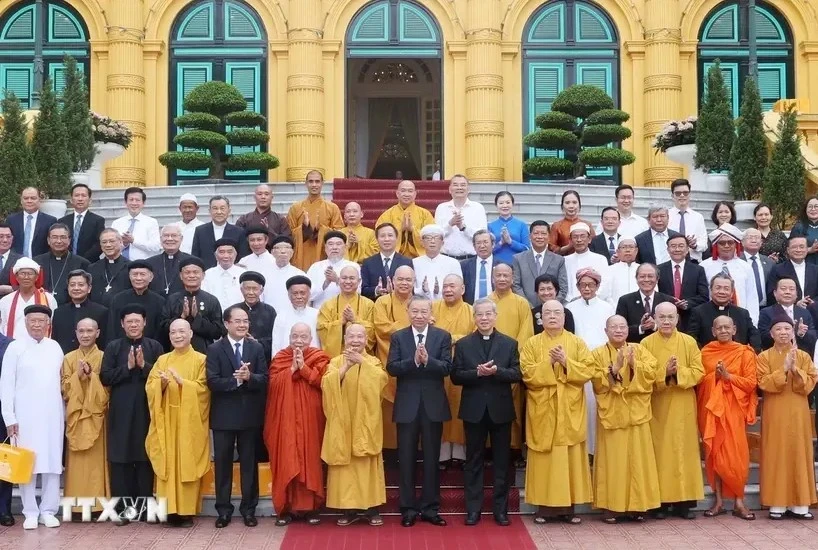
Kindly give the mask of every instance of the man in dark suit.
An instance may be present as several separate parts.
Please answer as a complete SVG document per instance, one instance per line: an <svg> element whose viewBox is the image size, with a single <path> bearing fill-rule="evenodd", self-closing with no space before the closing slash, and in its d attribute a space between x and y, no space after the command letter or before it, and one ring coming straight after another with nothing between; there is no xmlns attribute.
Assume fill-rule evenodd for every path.
<svg viewBox="0 0 818 550"><path fill-rule="evenodd" d="M636 274L638 291L624 295L619 299L615 313L627 319L629 329L628 342L638 343L656 330L655 309L659 303L668 302L674 303L673 297L656 291L658 280L658 268L652 264L642 264L637 269Z"/></svg>
<svg viewBox="0 0 818 550"><path fill-rule="evenodd" d="M463 300L469 304L474 304L476 300L487 297L493 290L492 284L493 252L495 238L492 233L484 229L480 229L473 234L472 241L477 254L475 258L464 259L460 262L465 288Z"/></svg>
<svg viewBox="0 0 818 550"><path fill-rule="evenodd" d="M7 527L13 526L15 522L11 512L12 496L13 484L0 479L0 526ZM8 346L13 340L0 333L0 371L2 371L2 364L5 353ZM5 422L2 417L2 413L0 413L0 440L5 441L8 436Z"/></svg>
<svg viewBox="0 0 818 550"><path fill-rule="evenodd" d="M593 252L605 256L610 265L615 262L611 259L616 259L616 251L621 235L619 234L620 218L620 214L616 208L612 207L607 207L602 210L601 217L601 222L602 232L591 239L589 249Z"/></svg>
<svg viewBox="0 0 818 550"><path fill-rule="evenodd" d="M427 297L415 296L408 302L408 312L411 325L392 334L386 369L389 374L398 379L394 404L393 420L397 425L398 452L400 467L400 509L402 517L401 525L408 528L414 525L419 514L422 520L437 526L445 526L446 522L439 514L440 489L438 464L441 443L443 422L452 419L444 386L444 380L451 370L451 336L448 332L430 325L432 303ZM423 485L420 501L415 499L416 459L419 437L423 448Z"/></svg>
<svg viewBox="0 0 818 550"><path fill-rule="evenodd" d="M218 528L226 527L230 522L234 507L231 503L234 447L238 449L242 497L239 509L246 526L253 527L258 524L255 515L259 492L257 453L256 447L259 442L259 432L264 418L268 375L268 364L261 344L248 338L249 320L248 313L238 306L230 306L225 311L223 317L227 335L209 346L207 350L207 382L211 392L210 427L213 431L217 521L214 525Z"/></svg>
<svg viewBox="0 0 818 550"><path fill-rule="evenodd" d="M227 222L230 215L230 203L228 197L217 195L210 198L210 209L211 221L195 228L191 254L199 258L204 262L205 270L216 266L215 249L215 242L220 239L228 239L239 244L238 257L242 258L250 252L243 229Z"/></svg>
<svg viewBox="0 0 818 550"><path fill-rule="evenodd" d="M762 308L773 303L767 301L766 283L771 279L772 272L776 263L766 256L759 253L762 243L762 236L760 230L753 228L749 228L744 231L742 242L742 253L738 257L750 264L753 276L759 302L759 307Z"/></svg>
<svg viewBox="0 0 818 550"><path fill-rule="evenodd" d="M649 229L639 234L635 238L638 249L637 262L641 264L647 263L656 264L663 263L669 260L669 255L667 249L667 240L672 236L679 235L678 232L668 229L669 216L667 207L662 206L654 206L649 209L648 216Z"/></svg>
<svg viewBox="0 0 818 550"><path fill-rule="evenodd" d="M474 303L474 315L477 331L462 338L456 347L451 376L452 383L463 386L458 417L463 420L467 446L465 470L466 525L476 525L480 518L483 499L484 476L483 471L486 440L490 434L494 464L493 499L493 514L496 523L502 526L511 524L507 514L511 436L511 424L516 417L512 395L512 384L521 382L518 346L516 340L495 330L498 306L488 298L481 298Z"/></svg>
<svg viewBox="0 0 818 550"><path fill-rule="evenodd" d="M95 261L87 269L92 276L93 283L90 300L110 308L113 298L120 292L131 287L128 272L128 262L121 253L122 247L122 240L117 231L109 228L102 231L99 237L100 247L104 257Z"/></svg>
<svg viewBox="0 0 818 550"><path fill-rule="evenodd" d="M805 261L808 252L807 239L803 236L793 236L789 238L787 249L787 259L781 263L774 266L767 282L767 304L775 303L774 291L778 280L784 278L789 278L795 280L797 291L797 297L799 301L807 297L810 301L818 298L818 266ZM802 288L802 279L804 283Z"/></svg>
<svg viewBox="0 0 818 550"><path fill-rule="evenodd" d="M146 261L151 266L154 275L150 285L150 289L164 298L181 291L184 289L179 273L179 264L191 256L191 255L181 251L180 247L182 243L183 231L175 224L164 225L160 232L160 238L163 251L159 254L149 257ZM209 255L214 258L214 253Z"/></svg>
<svg viewBox="0 0 818 550"><path fill-rule="evenodd" d="M56 221L49 229L47 240L50 250L33 258L40 266L43 279L43 289L52 293L58 304L64 304L70 301L67 290L67 275L74 270L87 270L90 264L85 258L72 254L69 249L70 241L70 232L67 226Z"/></svg>
<svg viewBox="0 0 818 550"><path fill-rule="evenodd" d="M61 346L63 353L67 354L79 348L79 343L76 333L76 326L79 321L85 318L93 319L97 324L99 331L99 335L96 341L100 349L104 349L108 342L106 333L109 323L109 310L104 306L94 302L89 299L92 288L92 276L86 271L79 269L67 274L69 302L59 306L53 313L51 338Z"/></svg>
<svg viewBox="0 0 818 550"><path fill-rule="evenodd" d="M527 299L531 307L535 307L541 304L535 288L535 281L538 276L544 274L550 274L558 279L559 285L558 300L564 301L568 288L567 273L563 256L552 253L548 249L550 227L548 223L542 220L535 220L529 226L531 249L513 256L513 292Z"/></svg>
<svg viewBox="0 0 818 550"><path fill-rule="evenodd" d="M770 333L773 323L773 319L786 315L795 321L794 331L798 348L812 356L815 351L816 342L818 338L812 317L806 308L800 306L796 303L797 289L795 280L788 278L779 278L773 293L777 303L760 310L758 329L760 335L762 347L766 349L773 346L774 342Z"/></svg>
<svg viewBox="0 0 818 550"><path fill-rule="evenodd" d="M14 236L13 249L17 253L33 259L36 256L46 253L49 249L47 240L49 227L56 222L56 218L40 211L40 194L36 188L29 187L22 190L21 195L21 204L23 211L10 214L6 221L11 229Z"/></svg>
<svg viewBox="0 0 818 550"><path fill-rule="evenodd" d="M0 223L0 297L4 296L14 291L9 281L13 266L22 255L12 250L12 245L14 237L10 227L5 223Z"/></svg>
<svg viewBox="0 0 818 550"><path fill-rule="evenodd" d="M67 225L70 230L71 245L70 249L73 254L83 257L91 263L98 261L102 253L99 237L105 227L105 218L88 210L92 194L91 190L87 185L80 183L73 186L71 192L72 212L62 217L59 221Z"/></svg>
<svg viewBox="0 0 818 550"><path fill-rule="evenodd" d="M676 304L679 319L677 327L682 332L686 331L691 310L709 300L709 291L704 268L687 260L689 250L688 239L680 233L669 238L667 242L668 250L671 260L659 265L659 279L658 288L659 292L671 296Z"/></svg>
<svg viewBox="0 0 818 550"><path fill-rule="evenodd" d="M734 284L733 279L727 275L719 273L710 280L710 300L694 309L691 314L688 326L687 334L696 339L700 348L715 340L712 329L715 318L722 315L730 317L734 322L736 329L734 341L744 344L749 344L757 353L761 353L761 341L759 333L752 321L749 312L745 309L732 304Z"/></svg>
<svg viewBox="0 0 818 550"><path fill-rule="evenodd" d="M380 252L365 259L361 265L361 294L373 301L382 296L391 292L391 280L396 270L403 265L413 267L412 260L396 252L397 240L397 229L390 223L382 223L375 230Z"/></svg>

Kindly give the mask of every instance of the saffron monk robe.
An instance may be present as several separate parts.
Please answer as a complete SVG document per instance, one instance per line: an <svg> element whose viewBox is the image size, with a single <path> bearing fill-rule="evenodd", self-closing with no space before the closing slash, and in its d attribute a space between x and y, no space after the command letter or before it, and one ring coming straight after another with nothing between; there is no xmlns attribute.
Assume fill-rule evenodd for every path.
<svg viewBox="0 0 818 550"><path fill-rule="evenodd" d="M398 252L405 257L412 259L424 255L425 251L420 233L421 228L435 223L435 219L431 212L415 203L417 195L415 184L408 180L404 180L399 183L396 193L399 202L385 211L377 220L375 227L385 223L391 223L399 232Z"/></svg>
<svg viewBox="0 0 818 550"><path fill-rule="evenodd" d="M697 388L698 424L704 449L705 471L709 485L715 489L715 501L712 507L703 513L707 518L725 514L723 498L735 498L733 516L746 520L754 520L755 516L744 503L745 486L749 475L750 456L746 433L746 426L755 423L758 402L756 390L756 375L757 361L756 354L750 346L732 341L737 329L733 321L729 316L719 316L714 321L712 329L715 340L704 346L701 352L705 375Z"/></svg>
<svg viewBox="0 0 818 550"><path fill-rule="evenodd" d="M312 170L307 173L305 183L308 195L305 200L294 203L290 208L287 215L287 222L291 230L295 251L291 261L292 265L304 271L325 257L324 248L324 236L329 231L342 229L344 225L338 206L322 198L323 176L318 170Z"/></svg>
<svg viewBox="0 0 818 550"><path fill-rule="evenodd" d="M339 285L341 293L323 303L320 308L317 323L317 332L322 349L331 357L339 356L344 350L344 340L345 328L348 324L355 323L360 324L366 328L367 334L367 342L366 349L368 353L374 349L375 339L373 320L374 303L359 293L359 287L361 280L359 269L349 265L341 268L339 275Z"/></svg>
<svg viewBox="0 0 818 550"><path fill-rule="evenodd" d="M290 344L275 355L269 369L269 382L264 427L264 441L268 450L272 484L272 498L277 517L276 526L286 526L296 517L304 516L310 525L320 525L318 511L325 502L325 494L321 456L321 448L325 427L325 419L322 405L321 382L330 359L322 350L310 346L312 335L310 327L306 323L298 322L290 329Z"/></svg>

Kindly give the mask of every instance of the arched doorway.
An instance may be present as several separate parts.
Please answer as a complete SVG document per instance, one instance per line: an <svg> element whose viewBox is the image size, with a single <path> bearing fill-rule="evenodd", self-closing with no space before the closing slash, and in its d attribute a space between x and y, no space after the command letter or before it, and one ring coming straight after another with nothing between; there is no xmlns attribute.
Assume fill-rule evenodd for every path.
<svg viewBox="0 0 818 550"><path fill-rule="evenodd" d="M407 0L376 0L361 9L351 22L347 35L347 57L346 170L349 177L390 179L399 176L410 179L431 179L435 163L442 153L442 97L441 32L433 16L420 4Z"/></svg>
<svg viewBox="0 0 818 550"><path fill-rule="evenodd" d="M734 0L721 3L709 13L702 25L699 38L698 55L698 76L699 104L704 93L707 72L718 58L730 96L734 116L738 118L743 90L743 83L749 72L749 25L750 9L747 0ZM792 32L785 18L771 5L759 0L755 8L758 66L758 83L763 109L770 109L778 99L794 97L794 72Z"/></svg>
<svg viewBox="0 0 818 550"><path fill-rule="evenodd" d="M609 15L593 3L582 0L562 0L544 3L530 18L524 30L523 39L523 129L526 134L534 130L536 116L550 110L551 104L559 92L573 84L588 84L600 87L619 104L619 41L616 28ZM608 167L586 171L588 176L608 180L619 180L619 169ZM524 159L536 156L553 155L557 153L524 147Z"/></svg>

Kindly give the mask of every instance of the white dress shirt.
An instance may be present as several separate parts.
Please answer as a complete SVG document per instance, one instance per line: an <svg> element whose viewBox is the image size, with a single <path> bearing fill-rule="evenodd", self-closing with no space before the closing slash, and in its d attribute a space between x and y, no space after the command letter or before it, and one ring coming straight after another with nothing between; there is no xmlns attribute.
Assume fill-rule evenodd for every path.
<svg viewBox="0 0 818 550"><path fill-rule="evenodd" d="M806 266L806 262L802 261L800 264L790 260L796 274L797 280L799 285L802 290L802 295L805 288Z"/></svg>
<svg viewBox="0 0 818 550"><path fill-rule="evenodd" d="M205 271L204 279L202 285L202 290L216 297L218 300L223 311L230 306L244 301L240 286L239 279L240 275L247 270L239 266L235 265L226 270L218 265Z"/></svg>
<svg viewBox="0 0 818 550"><path fill-rule="evenodd" d="M310 326L312 338L310 347L320 348L317 332L317 322L319 311L312 307L307 307L299 310L295 310L288 300L289 307L277 311L277 315L274 323L272 342L272 355L274 356L281 350L290 345L289 341L291 328L297 323L302 322Z"/></svg>
<svg viewBox="0 0 818 550"><path fill-rule="evenodd" d="M482 204L467 199L462 208L457 208L452 201L441 203L435 210L435 223L444 228L444 242L442 250L444 254L451 256L463 256L476 254L472 241L473 234L480 229L487 229L487 219L485 210ZM464 230L449 225L450 220L459 209L463 217Z"/></svg>
<svg viewBox="0 0 818 550"><path fill-rule="evenodd" d="M237 353L236 346L238 343L238 355L242 357L243 353L244 339L238 340L234 340L228 334L227 338L230 345L232 351L234 355ZM236 385L241 386L244 381L242 380L236 379Z"/></svg>
<svg viewBox="0 0 818 550"><path fill-rule="evenodd" d="M291 305L286 287L287 280L297 275L306 276L306 273L289 263L283 267L279 268L274 262L270 269L272 275L268 278L265 273L266 282L263 294L261 298L263 302L273 307L277 313L285 311L291 308Z"/></svg>
<svg viewBox="0 0 818 550"><path fill-rule="evenodd" d="M759 308L759 304L757 292L755 286L755 281L751 266L740 258L736 257L728 261L726 261L716 258L710 258L704 261L700 264L705 270L707 280L709 281L726 267L730 276L734 282L736 295L738 303L737 305L748 310L754 324L758 326Z"/></svg>
<svg viewBox="0 0 818 550"><path fill-rule="evenodd" d="M221 225L217 225L214 221L212 225L214 233L214 237L217 242L219 239L223 238L225 228L227 224L227 222Z"/></svg>
<svg viewBox="0 0 818 550"><path fill-rule="evenodd" d="M754 255L744 251L743 253L747 263L750 268L750 272L753 277L753 284L755 280L752 268L752 257L755 256L758 270L760 284L762 292L762 298L759 303L760 307L766 306L766 280L763 266L761 262L761 254L757 253Z"/></svg>
<svg viewBox="0 0 818 550"><path fill-rule="evenodd" d="M697 261L701 261L703 252L708 248L708 236L704 217L699 213L689 208L685 209L685 232L686 236L695 236L696 240L696 247L690 249L690 258ZM678 208L673 207L669 209L669 219L668 228L673 230L679 232L681 216Z"/></svg>
<svg viewBox="0 0 818 550"><path fill-rule="evenodd" d="M602 274L602 283L598 295L602 299L606 301L615 308L623 295L638 291L638 287L636 279L636 272L640 264L636 262L629 264L620 261L607 267Z"/></svg>
<svg viewBox="0 0 818 550"><path fill-rule="evenodd" d="M568 287L566 294L566 303L579 297L579 292L576 286L576 274L582 269L589 267L595 270L601 275L605 273L609 265L606 257L596 253L587 250L582 253L573 253L565 257L565 265ZM605 285L604 276L601 285Z"/></svg>
<svg viewBox="0 0 818 550"><path fill-rule="evenodd" d="M310 298L312 303L312 307L319 309L323 303L331 299L340 294L340 286L335 282L331 282L324 290L323 286L326 279L325 272L328 266L331 266L336 274L340 277L341 270L347 266L354 267L360 272L360 267L357 263L342 258L334 262L327 259L316 262L308 269L307 274L311 281L311 289Z"/></svg>
<svg viewBox="0 0 818 550"><path fill-rule="evenodd" d="M269 251L265 250L262 254L252 253L240 259L237 264L249 271L253 271L259 273L265 277L265 286L272 283L272 279L274 275L275 259Z"/></svg>
<svg viewBox="0 0 818 550"><path fill-rule="evenodd" d="M669 260L670 258L667 246L668 233L666 229L664 232L659 233L651 229L653 248L656 261L656 266Z"/></svg>
<svg viewBox="0 0 818 550"><path fill-rule="evenodd" d="M197 218L195 218L187 223L180 220L172 224L179 228L182 233L182 241L180 247L181 251L189 254L191 253L195 230L196 228L205 223Z"/></svg>
<svg viewBox="0 0 818 550"><path fill-rule="evenodd" d="M475 264L475 271L474 292L473 296L475 302L480 298L479 294L480 286L480 272L483 260L477 256L476 258L472 260ZM486 269L486 286L487 290L486 297L493 292L492 279L493 255L485 259L486 263L485 267Z"/></svg>
<svg viewBox="0 0 818 550"><path fill-rule="evenodd" d="M460 275L462 279L462 270L459 262L453 258L440 253L434 258L429 258L426 254L412 260L415 273L415 293L424 295L432 300L442 299L442 291L443 281L446 276L450 274ZM422 286L425 278L427 281L428 292L424 292ZM435 287L437 283L438 290L435 294Z"/></svg>
<svg viewBox="0 0 818 550"><path fill-rule="evenodd" d="M632 212L629 216L623 216L620 212L620 224L617 230L620 236L632 238L641 233L649 229L649 225L646 219ZM596 227L596 234L600 234L603 233L603 228L601 222L599 222ZM607 244L607 237L606 239L606 246Z"/></svg>
<svg viewBox="0 0 818 550"><path fill-rule="evenodd" d="M415 345L415 349L417 349L418 343L418 335L421 334L423 335L422 343L426 344L428 335L428 324L423 331L419 331L414 327L412 327L413 338ZM420 367L420 364L416 363L416 366Z"/></svg>
<svg viewBox="0 0 818 550"><path fill-rule="evenodd" d="M133 241L129 249L128 259L132 261L135 260L145 259L161 252L162 251L159 227L157 220L141 212L135 217L136 221L132 234ZM128 232L132 217L133 216L127 215L114 220L111 227L116 230L122 235Z"/></svg>

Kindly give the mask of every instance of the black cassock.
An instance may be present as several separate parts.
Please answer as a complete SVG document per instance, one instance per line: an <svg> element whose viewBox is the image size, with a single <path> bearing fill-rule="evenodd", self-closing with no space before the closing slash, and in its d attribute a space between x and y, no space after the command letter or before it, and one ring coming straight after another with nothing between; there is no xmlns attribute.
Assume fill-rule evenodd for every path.
<svg viewBox="0 0 818 550"><path fill-rule="evenodd" d="M93 278L91 296L91 300L110 308L112 300L118 293L131 287L127 266L130 262L120 255L116 260L111 260L104 258L90 265L88 269Z"/></svg>
<svg viewBox="0 0 818 550"><path fill-rule="evenodd" d="M44 290L51 292L59 306L70 301L67 292L67 278L69 273L74 270L79 269L87 270L90 264L85 258L68 253L61 258L55 256L50 252L33 257L35 262L41 266L43 274L43 286Z"/></svg>
<svg viewBox="0 0 818 550"><path fill-rule="evenodd" d="M126 289L117 294L112 300L109 310L109 323L107 333L109 340L123 338L125 334L121 324L120 313L125 306L131 304L140 304L147 310L146 326L144 332L144 337L162 342L163 338L159 328L162 310L166 301L161 296L149 290L144 291L141 295L132 289Z"/></svg>
<svg viewBox="0 0 818 550"><path fill-rule="evenodd" d="M236 304L248 313L250 324L249 332L263 347L267 364L271 363L272 353L272 330L277 315L275 309L267 303L259 302L253 306L248 305L245 301L241 303Z"/></svg>
<svg viewBox="0 0 818 550"><path fill-rule="evenodd" d="M180 276L179 263L190 255L180 251L173 255L169 255L164 252L144 260L153 267L153 278L149 288L158 294L166 298L175 293L185 291Z"/></svg>
<svg viewBox="0 0 818 550"><path fill-rule="evenodd" d="M51 338L59 344L65 354L78 349L79 345L76 335L76 326L79 321L86 318L94 319L97 323L100 333L97 342L97 346L104 350L107 343L108 316L109 310L104 306L86 299L83 303L79 304L70 303L59 306L53 314Z"/></svg>
<svg viewBox="0 0 818 550"><path fill-rule="evenodd" d="M222 319L222 311L217 298L201 289L192 293L185 291L173 294L168 298L162 311L160 326L160 334L167 338L169 333L170 326L173 321L182 318L184 297L190 303L195 296L196 302L196 315L187 316L186 320L190 323L193 333L191 344L195 351L205 354L208 346L226 334L225 328ZM169 341L165 344L169 349Z"/></svg>

